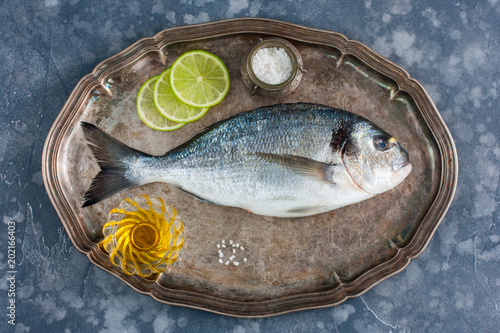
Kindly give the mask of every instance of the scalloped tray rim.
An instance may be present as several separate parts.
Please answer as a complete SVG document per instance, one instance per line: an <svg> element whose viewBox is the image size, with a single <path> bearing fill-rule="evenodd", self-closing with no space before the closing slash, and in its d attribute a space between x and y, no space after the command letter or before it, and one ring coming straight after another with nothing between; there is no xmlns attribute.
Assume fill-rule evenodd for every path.
<svg viewBox="0 0 500 333"><path fill-rule="evenodd" d="M117 54L101 62L76 85L53 124L47 136L43 150L42 161L42 174L47 193L73 244L79 251L86 255L93 264L118 277L136 291L146 294L163 303L184 306L235 317L260 318L301 310L326 307L337 305L350 298L359 296L380 282L404 270L411 260L419 256L426 247L447 211L453 199L458 181L458 158L453 138L431 99L421 84L410 76L407 71L381 56L365 45L335 32L305 27L277 20L256 18L238 18L194 25L169 28L158 33L154 36L141 39ZM95 243L85 237L83 231L69 222L78 219L69 204L61 194L61 188L58 183L57 166L57 154L62 138L68 129L72 119L76 117L87 95L98 88L108 91L105 83L109 75L132 63L148 52L156 52L165 64L166 58L162 51L166 45L188 41L201 40L244 33L265 34L307 43L337 48L343 55L350 54L358 58L374 70L393 79L398 84L398 91L404 91L412 96L420 112L430 129L438 145L441 157L442 178L434 201L408 245L403 248L399 248L396 256L370 270L348 283L342 283L334 289L328 291L290 296L261 301L241 302L187 291L168 289L157 284L150 280L128 276L111 269L104 264L105 254ZM162 297L161 291L168 291L168 298Z"/></svg>

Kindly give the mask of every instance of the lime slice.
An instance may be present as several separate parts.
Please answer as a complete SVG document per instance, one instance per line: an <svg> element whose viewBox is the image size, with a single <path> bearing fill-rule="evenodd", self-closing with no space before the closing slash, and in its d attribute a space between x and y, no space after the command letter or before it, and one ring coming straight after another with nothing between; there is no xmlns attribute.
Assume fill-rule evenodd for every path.
<svg viewBox="0 0 500 333"><path fill-rule="evenodd" d="M156 107L154 101L154 85L159 77L159 75L150 78L143 84L138 93L137 98L137 108L139 116L144 123L151 128L156 130L165 131L171 131L179 128L185 125L185 123L180 122L174 122L162 116Z"/></svg>
<svg viewBox="0 0 500 333"><path fill-rule="evenodd" d="M171 67L170 82L171 88L176 97L184 103L194 107L200 108L213 106L221 102L229 90L230 84L229 72L221 59L212 54L202 50L193 50L185 53L178 58Z"/></svg>
<svg viewBox="0 0 500 333"><path fill-rule="evenodd" d="M169 79L170 77L170 68L168 68L159 77L154 86L154 101L157 109L163 116L170 120L178 122L191 122L200 118L208 111L208 108L196 108L188 105L179 100L173 93L170 87Z"/></svg>

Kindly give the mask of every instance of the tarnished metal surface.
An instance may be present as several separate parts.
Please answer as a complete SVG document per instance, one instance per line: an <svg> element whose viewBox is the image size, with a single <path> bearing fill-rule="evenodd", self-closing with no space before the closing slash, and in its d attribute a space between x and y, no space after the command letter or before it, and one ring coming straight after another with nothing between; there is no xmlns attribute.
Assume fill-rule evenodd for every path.
<svg viewBox="0 0 500 333"><path fill-rule="evenodd" d="M144 39L99 65L77 85L55 122L45 144L42 170L47 191L75 247L87 255L94 264L117 276L135 289L164 302L193 307L230 315L249 317L268 316L302 309L334 305L362 293L380 281L400 271L423 250L446 212L454 194L457 178L456 151L450 134L425 90L402 69L386 60L365 46L335 33L305 28L278 21L258 19L237 19L194 26L168 29L151 38ZM286 102L311 102L337 107L362 115L395 136L409 152L413 170L406 180L395 189L363 202L313 217L290 219L257 216L236 208L217 206L199 201L170 185L152 184L120 193L96 205L81 209L82 197L99 168L85 143L79 122L85 121L93 123L133 148L155 155L160 155L191 138L207 126L235 114L261 106ZM107 254L97 245L103 238L102 231L108 212L126 197L133 197L142 193L160 197L176 208L185 224L185 248L178 263L167 273L148 279L125 275L110 263ZM135 100L138 89L146 79L161 72L184 52L192 49L204 49L219 56L229 68L232 86L225 100L209 110L206 116L173 132L157 132L145 126L136 114ZM252 95L241 78L240 67L243 55L258 39L271 36L287 38L301 53L306 71L298 88L288 95L279 97ZM217 245L232 240L245 248L237 253L239 265L220 263ZM225 259L232 254L228 249Z"/></svg>

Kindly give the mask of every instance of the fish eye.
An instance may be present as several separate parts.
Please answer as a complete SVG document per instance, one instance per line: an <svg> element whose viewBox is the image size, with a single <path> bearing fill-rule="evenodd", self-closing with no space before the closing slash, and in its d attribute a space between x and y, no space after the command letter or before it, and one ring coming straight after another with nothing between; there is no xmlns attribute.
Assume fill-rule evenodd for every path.
<svg viewBox="0 0 500 333"><path fill-rule="evenodd" d="M379 137L374 139L374 145L376 149L380 151L384 151L390 148L390 144L388 140L384 138Z"/></svg>

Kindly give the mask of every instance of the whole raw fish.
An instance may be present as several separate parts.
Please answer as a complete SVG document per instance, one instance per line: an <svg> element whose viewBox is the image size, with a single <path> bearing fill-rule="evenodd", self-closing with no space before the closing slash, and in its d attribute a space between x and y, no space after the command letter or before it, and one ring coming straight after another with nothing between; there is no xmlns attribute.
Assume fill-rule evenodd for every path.
<svg viewBox="0 0 500 333"><path fill-rule="evenodd" d="M346 111L321 105L300 103L269 106L242 113L213 125L185 143L161 156L152 156L124 145L95 126L88 123L82 123L84 133L101 168L85 195L83 207L94 204L122 190L154 182L165 182L176 186L202 200L221 205L239 207L256 214L283 217L297 217L317 214L362 201L393 188L405 179L411 170L408 154L394 138L364 118Z"/></svg>

